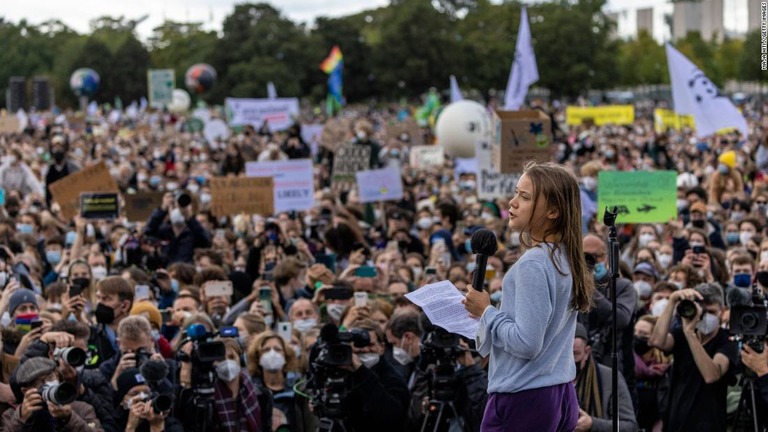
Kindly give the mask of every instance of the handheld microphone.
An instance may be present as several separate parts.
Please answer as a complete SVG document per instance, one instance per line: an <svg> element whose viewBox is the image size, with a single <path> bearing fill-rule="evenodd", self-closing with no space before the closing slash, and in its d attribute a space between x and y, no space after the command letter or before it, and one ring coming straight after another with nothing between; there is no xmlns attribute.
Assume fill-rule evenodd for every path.
<svg viewBox="0 0 768 432"><path fill-rule="evenodd" d="M473 233L471 240L472 252L476 254L476 267L472 285L477 291L483 291L484 282L488 256L494 255L498 249L498 245L496 235L491 231L487 229L480 229Z"/></svg>

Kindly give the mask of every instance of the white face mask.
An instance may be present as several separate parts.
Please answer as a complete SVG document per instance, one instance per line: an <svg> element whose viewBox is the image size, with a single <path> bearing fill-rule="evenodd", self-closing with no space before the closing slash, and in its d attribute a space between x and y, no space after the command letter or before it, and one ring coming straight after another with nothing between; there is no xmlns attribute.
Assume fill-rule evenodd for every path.
<svg viewBox="0 0 768 432"><path fill-rule="evenodd" d="M367 137L367 133L363 131L357 131L356 133L356 137L360 140L365 140Z"/></svg>
<svg viewBox="0 0 768 432"><path fill-rule="evenodd" d="M240 364L234 360L228 359L216 365L216 373L218 378L226 382L231 382L239 376L241 369Z"/></svg>
<svg viewBox="0 0 768 432"><path fill-rule="evenodd" d="M106 267L102 266L94 266L92 269L92 274L94 281L99 281L106 278L108 274Z"/></svg>
<svg viewBox="0 0 768 432"><path fill-rule="evenodd" d="M765 260L768 260L768 250L766 250L760 253L760 258L761 262Z"/></svg>
<svg viewBox="0 0 768 432"><path fill-rule="evenodd" d="M404 343L404 338L401 342L400 347L393 347L393 356L395 360L399 363L404 366L412 362L413 359L408 352L404 349L402 347Z"/></svg>
<svg viewBox="0 0 768 432"><path fill-rule="evenodd" d="M176 208L175 208L171 210L170 215L170 220L172 224L177 225L183 224L185 220L183 214L182 214L180 209Z"/></svg>
<svg viewBox="0 0 768 432"><path fill-rule="evenodd" d="M671 264L673 256L669 254L659 254L657 258L658 262L661 267L666 268Z"/></svg>
<svg viewBox="0 0 768 432"><path fill-rule="evenodd" d="M326 308L328 314L334 321L339 321L343 313L347 306L340 304L329 304Z"/></svg>
<svg viewBox="0 0 768 432"><path fill-rule="evenodd" d="M424 270L420 267L413 266L415 267L411 267L411 269L414 275L414 280L418 280L420 277L423 271Z"/></svg>
<svg viewBox="0 0 768 432"><path fill-rule="evenodd" d="M639 239L639 245L640 247L644 247L648 245L651 241L655 240L656 238L653 234L647 233L640 235L638 241Z"/></svg>
<svg viewBox="0 0 768 432"><path fill-rule="evenodd" d="M658 317L662 314L668 303L668 299L662 299L653 304L653 305L651 309L651 315Z"/></svg>
<svg viewBox="0 0 768 432"><path fill-rule="evenodd" d="M317 322L315 318L310 318L306 319L300 320L295 320L293 324L294 328L296 328L299 332L304 333L309 330L316 326Z"/></svg>
<svg viewBox="0 0 768 432"><path fill-rule="evenodd" d="M269 371L278 371L282 370L286 362L284 355L272 349L269 350L261 355L259 363L262 368Z"/></svg>
<svg viewBox="0 0 768 432"><path fill-rule="evenodd" d="M593 191L596 189L597 185L597 179L593 177L583 177L582 179L582 183L585 189L589 191Z"/></svg>
<svg viewBox="0 0 768 432"><path fill-rule="evenodd" d="M739 238L742 246L747 246L749 241L750 241L753 236L752 232L741 231L739 235Z"/></svg>
<svg viewBox="0 0 768 432"><path fill-rule="evenodd" d="M380 355L375 353L363 353L358 355L358 357L363 365L369 369L373 367L378 363L380 359Z"/></svg>
<svg viewBox="0 0 768 432"><path fill-rule="evenodd" d="M8 273L4 271L0 271L0 286L4 288L7 283L8 279Z"/></svg>
<svg viewBox="0 0 768 432"><path fill-rule="evenodd" d="M301 347L297 346L292 346L292 350L293 349L297 359L300 359L302 354L302 352Z"/></svg>
<svg viewBox="0 0 768 432"><path fill-rule="evenodd" d="M640 280L633 283L634 287L638 295L642 299L647 299L652 293L652 286L648 282Z"/></svg>
<svg viewBox="0 0 768 432"><path fill-rule="evenodd" d="M700 322L696 325L696 329L703 335L710 335L718 329L720 324L718 317L710 313L705 313Z"/></svg>
<svg viewBox="0 0 768 432"><path fill-rule="evenodd" d="M427 230L433 226L433 222L431 218L429 217L423 217L418 219L417 224L418 227L423 230Z"/></svg>

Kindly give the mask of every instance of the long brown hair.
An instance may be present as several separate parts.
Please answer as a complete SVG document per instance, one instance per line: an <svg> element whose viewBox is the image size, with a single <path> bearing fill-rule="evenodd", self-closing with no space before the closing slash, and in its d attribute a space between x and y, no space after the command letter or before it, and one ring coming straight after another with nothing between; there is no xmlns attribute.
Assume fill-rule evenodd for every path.
<svg viewBox="0 0 768 432"><path fill-rule="evenodd" d="M524 168L524 174L528 175L533 185L533 197L534 209L530 219L531 223L535 223L536 204L541 196L545 201L547 210L556 209L558 214L544 234L542 239L532 239L538 242L542 242L550 236L555 236L559 239L549 251L550 257L558 272L565 274L558 266L557 261L554 257L555 252L563 245L568 259L573 281L573 294L570 307L581 312L587 312L591 309L594 286L594 281L591 273L587 269L582 245L581 206L580 192L577 179L573 173L561 165L553 163L542 163L528 162ZM527 248L532 248L530 228L526 228L520 235L520 242Z"/></svg>

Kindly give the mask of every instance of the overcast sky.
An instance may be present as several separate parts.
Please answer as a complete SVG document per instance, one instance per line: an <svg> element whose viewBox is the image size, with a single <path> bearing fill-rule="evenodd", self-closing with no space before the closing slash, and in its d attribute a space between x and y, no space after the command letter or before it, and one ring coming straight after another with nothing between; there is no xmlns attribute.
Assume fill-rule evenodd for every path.
<svg viewBox="0 0 768 432"><path fill-rule="evenodd" d="M148 18L136 28L141 39L146 39L151 33L152 29L167 19L185 22L190 21L203 22L206 28L219 29L224 18L232 12L235 4L244 2L233 0L76 0L72 1L52 0L26 0L13 3L13 7L0 8L0 15L13 22L25 19L34 24L54 18L58 18L78 32L84 33L89 31L89 20L105 15L116 16L122 15L129 19L136 19L146 14ZM294 21L312 23L317 16L341 16L365 10L387 5L390 0L267 0ZM636 31L634 11L638 8L654 7L659 24L663 12L671 12L671 6L667 0L609 0L608 9L612 11L627 11L620 18L620 35L625 36L632 34ZM724 0L726 29L735 25L734 11L740 11L746 8L746 0Z"/></svg>

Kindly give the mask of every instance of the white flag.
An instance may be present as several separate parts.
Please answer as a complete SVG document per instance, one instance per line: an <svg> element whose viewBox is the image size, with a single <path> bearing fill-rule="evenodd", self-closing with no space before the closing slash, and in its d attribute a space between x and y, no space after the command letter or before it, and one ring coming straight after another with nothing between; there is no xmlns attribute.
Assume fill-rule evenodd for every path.
<svg viewBox="0 0 768 432"><path fill-rule="evenodd" d="M739 129L743 137L747 136L747 122L731 101L712 83L700 69L682 54L668 43L666 49L675 112L682 115L693 115L695 122L697 136L702 137L711 135L720 129L732 127Z"/></svg>
<svg viewBox="0 0 768 432"><path fill-rule="evenodd" d="M464 100L464 98L454 75L450 75L450 102L452 103Z"/></svg>
<svg viewBox="0 0 768 432"><path fill-rule="evenodd" d="M269 81L267 85L267 89L268 99L276 99L278 98L276 88L273 82Z"/></svg>
<svg viewBox="0 0 768 432"><path fill-rule="evenodd" d="M517 110L523 105L529 86L538 81L539 77L535 56L531 42L531 36L526 8L522 7L521 18L516 44L515 55L506 89L504 109L509 110Z"/></svg>

